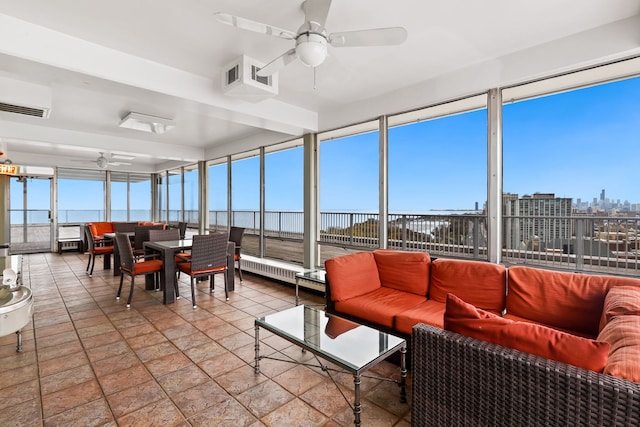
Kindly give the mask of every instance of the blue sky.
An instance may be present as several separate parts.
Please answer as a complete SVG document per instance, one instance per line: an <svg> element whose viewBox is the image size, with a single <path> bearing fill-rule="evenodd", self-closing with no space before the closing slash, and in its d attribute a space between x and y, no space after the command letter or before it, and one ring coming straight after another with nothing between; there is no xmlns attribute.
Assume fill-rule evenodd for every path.
<svg viewBox="0 0 640 427"><path fill-rule="evenodd" d="M640 203L637 174L640 155L640 77L505 105L503 111L503 159L504 191L522 195L537 192L553 192L558 196L591 201L604 188L609 199ZM477 201L481 209L486 199L486 109L389 129L389 209L391 213L422 212L434 209L473 209ZM320 143L320 207L322 211L355 211L376 212L378 208L378 133L373 132ZM267 210L303 210L303 149L299 147L265 155L265 189ZM233 162L233 210L259 210L259 157L253 157ZM59 191L60 209L84 209L88 206L102 207L102 182L73 182L74 191ZM214 184L210 194L210 209L226 210L226 165L210 168L210 182ZM47 209L48 201L30 183L30 209ZM131 209L145 207L148 196L146 187L132 190ZM12 191L11 202L13 209L22 205L22 192ZM194 205L196 194L189 190L187 205ZM115 203L113 209L126 208Z"/></svg>

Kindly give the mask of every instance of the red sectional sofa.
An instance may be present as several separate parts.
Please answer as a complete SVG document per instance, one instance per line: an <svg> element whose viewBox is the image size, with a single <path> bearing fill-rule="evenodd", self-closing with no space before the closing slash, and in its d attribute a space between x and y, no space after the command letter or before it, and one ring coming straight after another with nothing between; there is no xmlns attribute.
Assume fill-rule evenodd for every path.
<svg viewBox="0 0 640 427"><path fill-rule="evenodd" d="M523 266L507 267L486 262L431 258L427 253L378 250L337 257L326 261L327 282L326 303L329 312L403 336L411 343L413 392L412 425L640 425L640 279L633 278L560 272Z"/></svg>

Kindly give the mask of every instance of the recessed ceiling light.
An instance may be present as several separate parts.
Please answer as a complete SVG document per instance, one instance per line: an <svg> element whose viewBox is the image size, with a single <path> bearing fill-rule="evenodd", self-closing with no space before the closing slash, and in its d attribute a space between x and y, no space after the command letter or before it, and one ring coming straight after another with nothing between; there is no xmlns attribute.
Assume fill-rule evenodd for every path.
<svg viewBox="0 0 640 427"><path fill-rule="evenodd" d="M175 127L175 123L170 119L153 116L134 112L128 112L122 119L119 125L120 127L159 134L167 132Z"/></svg>

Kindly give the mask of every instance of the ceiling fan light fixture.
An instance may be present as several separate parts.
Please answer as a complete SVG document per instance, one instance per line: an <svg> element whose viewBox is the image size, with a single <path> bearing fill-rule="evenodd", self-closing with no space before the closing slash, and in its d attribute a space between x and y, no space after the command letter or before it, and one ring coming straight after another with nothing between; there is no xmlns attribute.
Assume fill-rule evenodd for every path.
<svg viewBox="0 0 640 427"><path fill-rule="evenodd" d="M174 128L175 124L174 120L134 112L130 112L121 118L119 126L125 128L158 134L162 134Z"/></svg>
<svg viewBox="0 0 640 427"><path fill-rule="evenodd" d="M96 163L99 168L102 169L106 169L109 163L107 158L105 157L104 157L103 153L100 153L100 155L97 159Z"/></svg>
<svg viewBox="0 0 640 427"><path fill-rule="evenodd" d="M299 36L296 41L296 54L302 63L310 67L316 67L323 63L327 55L327 40L323 35L314 33L304 33Z"/></svg>

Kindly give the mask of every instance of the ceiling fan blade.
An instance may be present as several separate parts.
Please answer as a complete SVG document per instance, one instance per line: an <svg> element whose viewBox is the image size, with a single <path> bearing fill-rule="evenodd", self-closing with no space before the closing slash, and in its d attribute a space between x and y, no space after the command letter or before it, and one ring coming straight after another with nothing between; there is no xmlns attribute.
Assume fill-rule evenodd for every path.
<svg viewBox="0 0 640 427"><path fill-rule="evenodd" d="M292 62L297 58L295 47L284 53L284 54L273 60L258 71L257 74L258 76L263 77L269 76L277 72Z"/></svg>
<svg viewBox="0 0 640 427"><path fill-rule="evenodd" d="M403 43L407 38L408 34L405 28L401 27L391 27L385 28L332 33L329 37L329 41L332 46L337 47L375 46L382 46L397 45Z"/></svg>
<svg viewBox="0 0 640 427"><path fill-rule="evenodd" d="M269 35L291 40L295 39L296 33L291 31L279 28L266 24L224 13L218 12L214 14L219 22L242 29L252 31L257 33Z"/></svg>
<svg viewBox="0 0 640 427"><path fill-rule="evenodd" d="M305 14L305 22L314 22L318 24L324 28L326 21L331 4L331 0L306 0L302 5L303 10Z"/></svg>

